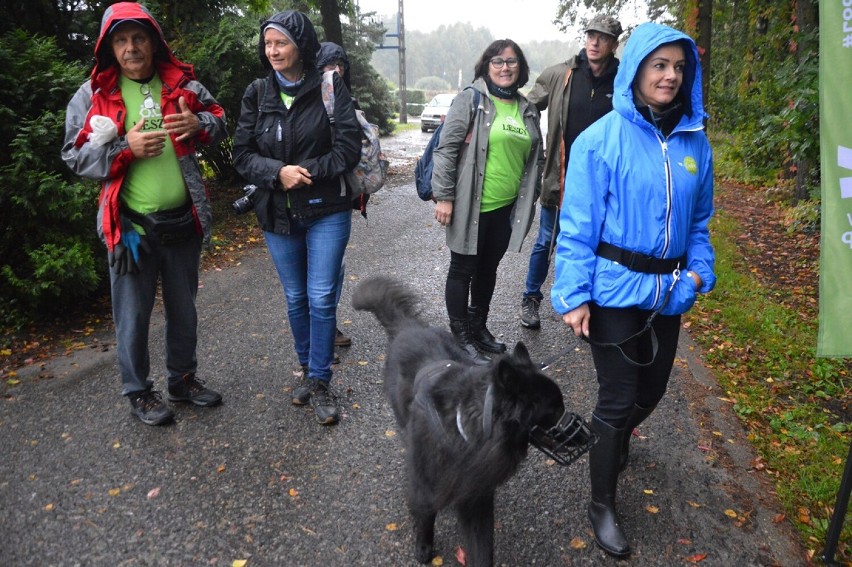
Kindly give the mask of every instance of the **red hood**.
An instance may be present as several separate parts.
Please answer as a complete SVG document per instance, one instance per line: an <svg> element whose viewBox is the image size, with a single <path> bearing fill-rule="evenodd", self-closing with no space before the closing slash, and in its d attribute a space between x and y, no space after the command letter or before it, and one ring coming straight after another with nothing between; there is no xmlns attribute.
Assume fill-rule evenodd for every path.
<svg viewBox="0 0 852 567"><path fill-rule="evenodd" d="M98 77L111 67L117 66L107 39L107 35L114 23L124 20L135 20L141 23L149 24L156 32L160 45L157 50L156 58L158 67L164 59L185 72L191 79L195 78L193 67L178 60L169 48L162 31L159 25L148 10L143 6L134 2L119 2L108 7L105 11L101 21L100 31L95 47L95 56L96 62L91 74L94 89L98 88Z"/></svg>

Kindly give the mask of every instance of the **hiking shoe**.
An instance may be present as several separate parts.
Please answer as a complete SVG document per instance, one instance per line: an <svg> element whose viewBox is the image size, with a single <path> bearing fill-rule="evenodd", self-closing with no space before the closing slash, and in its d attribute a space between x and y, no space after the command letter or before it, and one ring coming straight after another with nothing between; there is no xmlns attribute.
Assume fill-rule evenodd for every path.
<svg viewBox="0 0 852 567"><path fill-rule="evenodd" d="M132 414L145 424L154 426L163 424L173 421L174 415L167 405L163 401L161 395L158 391L149 389L129 394L128 398L132 407Z"/></svg>
<svg viewBox="0 0 852 567"><path fill-rule="evenodd" d="M212 407L222 402L222 396L217 392L204 386L204 381L197 378L194 373L188 373L180 377L178 382L170 383L168 387L168 400L174 402L186 402L202 407Z"/></svg>
<svg viewBox="0 0 852 567"><path fill-rule="evenodd" d="M311 382L308 378L308 365L301 365L301 373L300 384L293 390L291 401L293 405L302 406L307 404L310 400L311 386Z"/></svg>
<svg viewBox="0 0 852 567"><path fill-rule="evenodd" d="M348 336L343 333L339 328L337 328L334 343L336 347L350 347L352 344L352 339Z"/></svg>
<svg viewBox="0 0 852 567"><path fill-rule="evenodd" d="M540 300L533 297L525 297L522 299L521 310L521 323L524 327L534 329L540 328L540 319L539 312Z"/></svg>
<svg viewBox="0 0 852 567"><path fill-rule="evenodd" d="M336 398L332 391L328 382L314 379L311 388L310 402L315 411L318 422L324 425L333 425L339 421L339 413L336 402Z"/></svg>

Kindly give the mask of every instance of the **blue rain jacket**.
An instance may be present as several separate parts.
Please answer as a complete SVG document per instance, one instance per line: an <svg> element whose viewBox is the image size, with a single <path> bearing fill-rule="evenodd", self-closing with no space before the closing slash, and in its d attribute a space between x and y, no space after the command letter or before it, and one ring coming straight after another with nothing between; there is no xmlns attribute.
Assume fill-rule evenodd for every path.
<svg viewBox="0 0 852 567"><path fill-rule="evenodd" d="M573 144L567 169L556 251L554 283L550 299L556 312L564 314L589 301L611 308L636 307L653 311L663 305L667 290L676 282L661 313L665 315L683 314L694 304L696 292L708 293L715 285L714 256L707 225L713 213L713 170L711 150L703 128L704 113L698 52L693 40L681 32L660 24L649 23L638 26L632 33L624 50L614 86L613 110L584 131ZM684 115L667 138L640 114L634 103L632 85L642 60L660 45L683 40L687 60L681 92L689 94ZM601 241L632 251L660 258L676 258L686 255L687 261L680 274L649 274L632 271L615 262L596 256L595 251ZM702 288L696 291L693 279L686 276L687 269L698 273L702 281Z"/></svg>

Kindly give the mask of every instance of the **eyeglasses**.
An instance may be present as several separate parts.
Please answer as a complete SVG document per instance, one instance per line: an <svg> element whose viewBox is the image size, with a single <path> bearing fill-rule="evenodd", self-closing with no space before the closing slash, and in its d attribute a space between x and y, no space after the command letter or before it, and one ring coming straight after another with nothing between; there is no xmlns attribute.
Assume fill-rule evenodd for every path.
<svg viewBox="0 0 852 567"><path fill-rule="evenodd" d="M505 59L496 57L491 59L490 58L490 63L494 68L499 69L506 65L510 68L516 68L520 61L516 58L511 58Z"/></svg>

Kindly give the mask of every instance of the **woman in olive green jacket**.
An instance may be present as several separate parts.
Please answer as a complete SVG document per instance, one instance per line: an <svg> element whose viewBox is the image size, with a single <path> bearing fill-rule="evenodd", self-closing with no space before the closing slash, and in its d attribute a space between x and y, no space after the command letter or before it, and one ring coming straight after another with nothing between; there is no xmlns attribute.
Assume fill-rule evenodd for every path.
<svg viewBox="0 0 852 567"><path fill-rule="evenodd" d="M475 67L475 79L472 85L457 95L447 114L438 146L434 153L433 194L436 201L435 218L446 227L448 246L451 252L445 295L451 329L458 342L476 363L483 364L489 361L478 350L499 354L507 349L485 327L494 290L498 264L507 250L519 251L533 221L536 201L541 189L541 173L544 160L538 110L517 90L528 82L529 67L521 49L514 41L506 39L493 42L483 53ZM474 109L475 94L472 89L480 90L479 103Z"/></svg>

